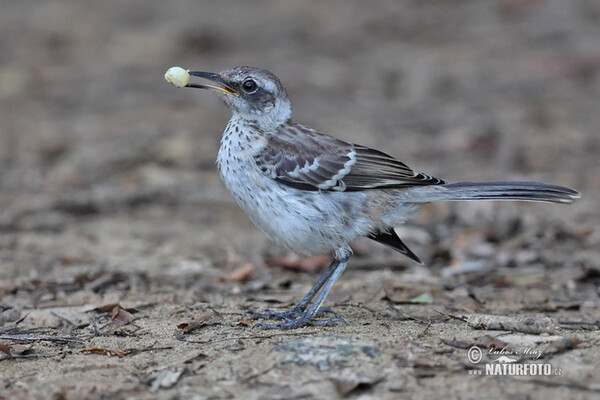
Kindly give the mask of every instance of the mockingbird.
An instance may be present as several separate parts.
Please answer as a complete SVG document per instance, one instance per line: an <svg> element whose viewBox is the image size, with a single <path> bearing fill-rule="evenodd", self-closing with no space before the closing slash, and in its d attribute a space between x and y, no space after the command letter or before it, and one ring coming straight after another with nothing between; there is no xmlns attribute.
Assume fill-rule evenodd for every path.
<svg viewBox="0 0 600 400"><path fill-rule="evenodd" d="M420 263L420 259L402 242L393 229L411 217L421 203L436 201L481 200L515 200L569 203L580 197L577 191L564 187L535 182L470 182L448 183L441 179L415 172L403 163L383 152L326 135L292 120L290 101L279 79L273 73L257 68L244 66L217 73L186 71L174 67L176 78L165 76L176 85L217 91L233 113L222 136L217 162L222 180L250 219L273 241L303 255L333 253L333 261L304 298L291 310L279 313L268 310L264 313L248 313L256 318L280 320L273 324L259 323L262 328L295 328L309 324L330 325L344 320L336 317L332 310L321 307L332 286L344 270L352 253L349 243L359 237L364 236L386 245ZM208 84L189 84L189 75L208 79ZM332 313L334 318L318 319L326 313Z"/></svg>

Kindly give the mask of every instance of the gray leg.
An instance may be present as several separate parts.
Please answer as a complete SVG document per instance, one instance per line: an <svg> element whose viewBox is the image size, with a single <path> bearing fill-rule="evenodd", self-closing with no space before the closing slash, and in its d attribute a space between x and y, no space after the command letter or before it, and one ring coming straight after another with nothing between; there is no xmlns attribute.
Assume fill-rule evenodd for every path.
<svg viewBox="0 0 600 400"><path fill-rule="evenodd" d="M337 279L343 272L347 265L350 255L340 259L335 259L325 272L321 276L318 281L305 297L291 313L280 317L286 321L279 324L270 324L260 323L256 325L265 329L290 329L300 327L309 324L332 325L336 322L346 322L339 318L333 318L326 320L310 320L319 314L319 310L324 301ZM322 287L323 287L317 298L306 312L295 310L300 307L305 307L318 291Z"/></svg>
<svg viewBox="0 0 600 400"><path fill-rule="evenodd" d="M320 276L318 280L303 299L292 309L284 312L277 312L267 309L265 313L259 313L248 311L243 314L248 315L254 318L271 319L283 319L285 320L298 318L302 316L307 307L310 302L334 272L341 261L334 258L331 263L327 268ZM320 314L328 313L335 314L332 309L322 309Z"/></svg>
<svg viewBox="0 0 600 400"><path fill-rule="evenodd" d="M309 302L313 299L316 294L328 280L335 271L340 262L335 258L334 258L331 263L327 268L321 275L318 280L308 293L298 304L294 309L298 311L304 311L306 308Z"/></svg>
<svg viewBox="0 0 600 400"><path fill-rule="evenodd" d="M323 289L314 302L310 307L306 313L308 318L309 319L318 312L323 302L338 278L344 271L347 265L350 256L348 256L340 260L333 272L327 281Z"/></svg>

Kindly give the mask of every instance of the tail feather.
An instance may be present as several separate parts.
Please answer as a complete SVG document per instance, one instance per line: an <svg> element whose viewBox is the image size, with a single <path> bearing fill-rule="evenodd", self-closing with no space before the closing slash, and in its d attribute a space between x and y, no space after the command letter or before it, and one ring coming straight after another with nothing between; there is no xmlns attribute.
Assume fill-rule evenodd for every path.
<svg viewBox="0 0 600 400"><path fill-rule="evenodd" d="M416 203L436 201L486 200L509 200L532 201L559 203L571 203L580 197L579 192L569 188L537 182L509 182L463 182L440 185L426 186L415 187L405 192L406 199Z"/></svg>
<svg viewBox="0 0 600 400"><path fill-rule="evenodd" d="M395 231L392 229L388 232L380 232L367 235L368 238L388 246L413 260L420 264L424 264L421 260L399 237Z"/></svg>

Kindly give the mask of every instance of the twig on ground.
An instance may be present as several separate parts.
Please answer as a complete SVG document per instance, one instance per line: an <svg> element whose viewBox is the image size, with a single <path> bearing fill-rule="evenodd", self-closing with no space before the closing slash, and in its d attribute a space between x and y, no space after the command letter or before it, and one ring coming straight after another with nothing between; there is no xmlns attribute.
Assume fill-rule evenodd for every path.
<svg viewBox="0 0 600 400"><path fill-rule="evenodd" d="M468 317L466 321L468 326L475 329L498 330L513 331L534 334L549 333L553 333L556 325L556 323L552 318L546 317L539 318L527 317L517 317L490 315L473 314Z"/></svg>
<svg viewBox="0 0 600 400"><path fill-rule="evenodd" d="M70 342L82 342L82 339L59 335L35 334L24 333L19 334L0 334L0 339L9 340L17 340L34 341L38 340L45 341Z"/></svg>

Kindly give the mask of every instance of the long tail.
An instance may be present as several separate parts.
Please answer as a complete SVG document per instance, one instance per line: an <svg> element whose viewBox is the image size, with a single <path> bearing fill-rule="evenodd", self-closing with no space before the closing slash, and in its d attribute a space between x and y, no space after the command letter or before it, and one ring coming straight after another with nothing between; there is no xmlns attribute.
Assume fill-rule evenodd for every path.
<svg viewBox="0 0 600 400"><path fill-rule="evenodd" d="M569 204L581 197L578 191L569 188L536 182L509 182L463 182L439 185L421 186L412 188L403 193L407 200L416 203L438 201L486 200L509 200L532 201L559 203Z"/></svg>

